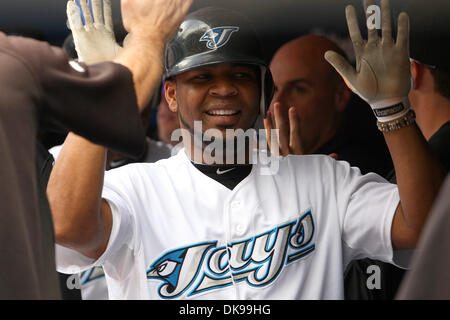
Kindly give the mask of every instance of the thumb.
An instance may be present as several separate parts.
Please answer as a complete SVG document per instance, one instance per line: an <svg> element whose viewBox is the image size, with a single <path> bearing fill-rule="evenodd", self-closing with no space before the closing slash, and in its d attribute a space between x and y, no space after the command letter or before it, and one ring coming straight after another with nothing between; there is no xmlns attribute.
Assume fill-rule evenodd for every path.
<svg viewBox="0 0 450 320"><path fill-rule="evenodd" d="M327 60L341 76L344 80L348 87L354 91L355 87L354 85L357 75L355 70L351 64L341 55L333 51L327 51L324 56L325 60Z"/></svg>

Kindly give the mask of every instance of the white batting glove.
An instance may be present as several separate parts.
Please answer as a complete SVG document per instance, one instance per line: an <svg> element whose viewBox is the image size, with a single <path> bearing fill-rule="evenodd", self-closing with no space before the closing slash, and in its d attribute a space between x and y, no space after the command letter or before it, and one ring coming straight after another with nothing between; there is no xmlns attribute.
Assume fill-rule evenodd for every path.
<svg viewBox="0 0 450 320"><path fill-rule="evenodd" d="M113 29L111 2L110 0L92 0L92 4L93 18L88 5L87 0L80 0L81 7L85 21L85 26L83 26L79 9L74 1L70 0L67 4L67 14L70 27L73 35L75 47L80 61L84 62L88 65L108 61L112 61L119 53L123 49L116 42ZM104 10L102 10L102 4L104 4Z"/></svg>
<svg viewBox="0 0 450 320"><path fill-rule="evenodd" d="M410 107L407 97L411 89L411 79L409 57L409 18L407 14L401 13L398 19L398 30L396 43L392 38L390 5L388 0L381 0L382 33L381 40L376 29L368 30L368 41L362 39L357 20L354 7L350 6L346 7L346 18L351 39L353 43L356 57L356 70L338 53L331 51L325 52L325 58L340 74L350 88L371 106L379 122L387 122L400 118L406 114ZM366 6L374 5L374 0L366 0Z"/></svg>

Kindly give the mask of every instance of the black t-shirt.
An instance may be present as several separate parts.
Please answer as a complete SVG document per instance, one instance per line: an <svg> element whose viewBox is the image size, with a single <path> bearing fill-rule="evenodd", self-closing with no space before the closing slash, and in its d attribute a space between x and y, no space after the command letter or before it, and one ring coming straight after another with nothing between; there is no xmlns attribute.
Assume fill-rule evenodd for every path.
<svg viewBox="0 0 450 320"><path fill-rule="evenodd" d="M428 145L429 145L432 151L437 157L442 166L446 173L448 173L450 168L450 121L448 121L436 132L433 135L428 141ZM391 170L390 177L388 180L392 183L397 183L396 179L395 170Z"/></svg>
<svg viewBox="0 0 450 320"><path fill-rule="evenodd" d="M358 97L354 96L344 115L344 123L336 135L318 149L315 153L327 155L333 153L338 154L338 160L343 160L349 162L351 166L358 167L363 174L374 172L386 178L393 168L393 163L382 133L377 129L376 120L368 105Z"/></svg>
<svg viewBox="0 0 450 320"><path fill-rule="evenodd" d="M436 155L440 161L447 173L450 168L450 121L448 121L429 139L428 143L433 151Z"/></svg>

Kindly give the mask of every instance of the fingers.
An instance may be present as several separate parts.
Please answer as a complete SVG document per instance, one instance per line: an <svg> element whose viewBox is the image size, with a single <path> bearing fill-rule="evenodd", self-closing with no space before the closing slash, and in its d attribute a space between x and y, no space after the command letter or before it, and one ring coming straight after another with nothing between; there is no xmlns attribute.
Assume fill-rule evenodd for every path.
<svg viewBox="0 0 450 320"><path fill-rule="evenodd" d="M73 0L67 2L67 10L66 10L70 28L72 32L80 30L83 28L83 24L81 18L79 8Z"/></svg>
<svg viewBox="0 0 450 320"><path fill-rule="evenodd" d="M194 0L154 0L150 1L144 0L122 0L121 4L123 25L130 34L134 30L140 30L138 32L146 35L147 31L155 33L155 38L160 39L164 43L171 39L176 32L190 8Z"/></svg>
<svg viewBox="0 0 450 320"><path fill-rule="evenodd" d="M266 135L267 142L269 149L271 152L272 153L278 155L279 150L272 150L272 133L273 127L272 118L272 114L270 110L268 111L267 112L266 117L263 122L264 122L264 124Z"/></svg>
<svg viewBox="0 0 450 320"><path fill-rule="evenodd" d="M390 43L393 41L392 38L392 27L391 16L390 1L388 0L382 0L381 3L382 26L382 42L385 43Z"/></svg>
<svg viewBox="0 0 450 320"><path fill-rule="evenodd" d="M183 17L187 14L189 10L193 3L193 0L183 0L182 3L182 13Z"/></svg>
<svg viewBox="0 0 450 320"><path fill-rule="evenodd" d="M177 9L173 15L171 16L175 19L173 20L175 24L171 34L170 32L169 35L169 39L173 37L176 33L179 27L189 10L193 2L193 0L178 0L178 2L173 1L173 3Z"/></svg>
<svg viewBox="0 0 450 320"><path fill-rule="evenodd" d="M286 156L290 154L299 155L305 154L304 153L301 140L300 127L300 120L296 112L295 106L289 109L287 117L282 112L281 103L277 102L274 105L274 112L275 116L276 130L274 130L272 116L272 112L268 110L267 116L264 120L264 125L269 148L272 154Z"/></svg>
<svg viewBox="0 0 450 320"><path fill-rule="evenodd" d="M103 1L104 5L104 16L105 26L108 31L113 32L114 32L114 28L112 15L111 0L105 0Z"/></svg>
<svg viewBox="0 0 450 320"><path fill-rule="evenodd" d="M365 7L367 26L368 26L368 25L369 19L373 19L376 15L378 9L375 5L374 7L375 1L373 0L366 0L365 3ZM368 27L368 44L369 43L377 42L379 38L378 36L378 32L376 28L370 28ZM374 10L369 10L372 9Z"/></svg>
<svg viewBox="0 0 450 320"><path fill-rule="evenodd" d="M289 146L289 135L290 131L289 130L289 118L284 115L282 111L282 107L281 103L276 102L274 105L275 125L278 130L278 143L281 155L284 156L288 155L290 153Z"/></svg>
<svg viewBox="0 0 450 320"><path fill-rule="evenodd" d="M68 1L67 6L67 15L69 23L70 28L72 32L74 44L77 51L79 57L79 61L83 61L82 57L79 52L78 50L79 44L79 34L85 31L81 17L80 10L77 4L73 1Z"/></svg>
<svg viewBox="0 0 450 320"><path fill-rule="evenodd" d="M349 34L352 41L355 46L355 44L361 46L364 42L361 35L355 11L355 8L352 6L347 6L345 11L346 13L346 17Z"/></svg>
<svg viewBox="0 0 450 320"><path fill-rule="evenodd" d="M300 120L297 115L295 107L291 107L289 110L290 135L290 154L300 155L304 154L303 148L302 145L300 129Z"/></svg>
<svg viewBox="0 0 450 320"><path fill-rule="evenodd" d="M354 85L356 81L357 74L355 70L351 64L343 57L339 54L333 51L327 51L324 56L324 57L334 68L341 76L344 80L347 85L351 90L355 91L355 87Z"/></svg>
<svg viewBox="0 0 450 320"><path fill-rule="evenodd" d="M79 0L79 2L81 6L82 12L85 22L86 29L87 28L89 28L93 26L93 21L91 13L87 0Z"/></svg>
<svg viewBox="0 0 450 320"><path fill-rule="evenodd" d="M102 0L91 0L93 17L94 19L94 23L99 24L103 24L103 15L102 4Z"/></svg>
<svg viewBox="0 0 450 320"><path fill-rule="evenodd" d="M409 17L405 12L401 12L398 19L398 23L397 40L396 45L401 47L404 48L409 48L409 27L410 29L409 22Z"/></svg>

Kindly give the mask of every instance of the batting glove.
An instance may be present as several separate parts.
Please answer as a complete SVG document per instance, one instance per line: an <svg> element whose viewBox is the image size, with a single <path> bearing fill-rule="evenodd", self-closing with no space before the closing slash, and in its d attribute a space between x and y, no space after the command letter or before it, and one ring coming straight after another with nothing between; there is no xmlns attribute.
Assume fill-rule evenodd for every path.
<svg viewBox="0 0 450 320"><path fill-rule="evenodd" d="M398 19L397 41L392 40L391 15L389 0L381 0L382 37L380 40L377 29L369 29L367 41L363 40L359 28L354 6L346 6L346 16L350 37L353 43L356 57L356 70L338 53L331 51L325 52L325 58L339 73L343 78L348 86L371 106L376 116L380 122L387 122L403 117L408 111L410 106L407 97L411 89L411 79L409 57L409 16L405 13L401 13ZM367 0L366 8L374 4L374 0Z"/></svg>
<svg viewBox="0 0 450 320"><path fill-rule="evenodd" d="M112 61L119 53L123 49L116 42L113 29L112 13L110 0L92 0L92 16L87 0L80 0L81 9L86 24L83 26L79 8L73 0L67 2L67 14L70 27L73 35L75 47L80 61L84 62L89 65L107 61ZM105 5L102 11L102 2Z"/></svg>

